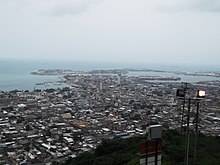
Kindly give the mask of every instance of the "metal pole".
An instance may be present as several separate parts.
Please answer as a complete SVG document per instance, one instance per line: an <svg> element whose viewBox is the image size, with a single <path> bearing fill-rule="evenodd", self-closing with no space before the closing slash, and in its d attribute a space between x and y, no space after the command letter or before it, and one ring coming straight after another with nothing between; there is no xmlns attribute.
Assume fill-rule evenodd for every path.
<svg viewBox="0 0 220 165"><path fill-rule="evenodd" d="M184 90L184 94L183 105L182 115L181 124L181 135L183 132L183 128L184 120L185 106L185 92Z"/></svg>
<svg viewBox="0 0 220 165"><path fill-rule="evenodd" d="M183 106L182 113L181 126L181 135L183 132L183 126L184 120L185 106L185 102L186 98L185 94L186 96L187 83L184 83L185 87L184 85L184 93Z"/></svg>
<svg viewBox="0 0 220 165"><path fill-rule="evenodd" d="M199 101L197 101L197 105L196 114L195 118L196 118L195 135L194 144L194 154L193 161L193 165L196 165L196 161L197 151L198 135L198 127L199 113Z"/></svg>
<svg viewBox="0 0 220 165"><path fill-rule="evenodd" d="M190 115L191 103L191 99L187 100L189 101L188 105L187 120L187 132L186 136L187 134L186 139L185 153L185 157L186 165L189 165L189 141L190 137L189 128Z"/></svg>

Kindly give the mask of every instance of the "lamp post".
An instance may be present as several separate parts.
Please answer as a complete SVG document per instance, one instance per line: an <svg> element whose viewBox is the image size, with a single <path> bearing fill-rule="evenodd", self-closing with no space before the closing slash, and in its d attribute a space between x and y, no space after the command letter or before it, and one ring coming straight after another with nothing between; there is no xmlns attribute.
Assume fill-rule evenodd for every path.
<svg viewBox="0 0 220 165"><path fill-rule="evenodd" d="M186 140L185 153L185 157L186 165L190 164L189 163L189 144L190 136L189 129L190 115L191 104L191 100L189 97L188 101L188 105L187 120L187 129Z"/></svg>
<svg viewBox="0 0 220 165"><path fill-rule="evenodd" d="M186 119L187 123L186 131L185 148L185 150L184 161L186 165L188 165L188 161L189 149L189 121L190 119L191 99L188 99L188 104L187 117L187 121ZM185 108L186 96L186 92L188 83L184 83L184 87L180 89L177 89L176 94L176 95L179 99L183 99L183 106L181 120L181 133L183 133L183 127L185 112Z"/></svg>
<svg viewBox="0 0 220 165"><path fill-rule="evenodd" d="M191 101L194 100L196 101L196 107L195 124L196 122L195 129L194 147L193 164L194 165L196 165L197 148L198 138L198 131L199 113L199 104L201 99L205 98L206 93L205 92L204 90L197 90L196 97L197 98L191 98L191 96L188 96L187 101L188 99L188 103L187 120L186 136L185 149L185 164L188 165L189 165L189 150L190 144L189 146L190 140L190 127L189 129L190 121L190 115L191 105ZM183 106L181 122L181 132L182 134L183 126L183 122L185 110L184 108L185 108L186 93L187 87L187 83L185 83L185 88L181 89L177 89L177 91L176 96L180 98L184 99Z"/></svg>
<svg viewBox="0 0 220 165"><path fill-rule="evenodd" d="M184 121L185 107L186 96L187 84L189 83L184 83L183 89L177 89L176 96L183 99L183 107L181 117L181 133L183 133L183 127Z"/></svg>
<svg viewBox="0 0 220 165"><path fill-rule="evenodd" d="M206 93L204 93L206 92L202 90L198 90L197 93L197 104L196 108L195 123L196 121L195 129L195 133L194 146L194 150L193 161L193 165L196 165L197 147L198 141L198 130L199 114L199 108L200 100L205 98Z"/></svg>

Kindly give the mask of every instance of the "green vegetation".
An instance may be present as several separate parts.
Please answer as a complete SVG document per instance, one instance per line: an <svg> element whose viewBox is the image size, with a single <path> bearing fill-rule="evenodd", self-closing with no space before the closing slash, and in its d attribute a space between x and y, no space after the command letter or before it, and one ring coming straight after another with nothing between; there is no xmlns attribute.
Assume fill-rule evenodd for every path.
<svg viewBox="0 0 220 165"><path fill-rule="evenodd" d="M103 140L102 144L98 146L96 150L92 153L84 153L73 159L68 160L66 163L68 165L139 165L139 159L137 155L139 148L139 144L145 140L145 137L132 137L134 138L125 139L107 140ZM162 165L184 165L184 156L185 136L180 134L177 132L172 130L168 130L163 133L164 144L162 156ZM220 165L220 137L210 137L201 135L199 136L197 158L198 162L197 165ZM189 158L190 164L192 164L193 156L193 136L190 143L191 145Z"/></svg>

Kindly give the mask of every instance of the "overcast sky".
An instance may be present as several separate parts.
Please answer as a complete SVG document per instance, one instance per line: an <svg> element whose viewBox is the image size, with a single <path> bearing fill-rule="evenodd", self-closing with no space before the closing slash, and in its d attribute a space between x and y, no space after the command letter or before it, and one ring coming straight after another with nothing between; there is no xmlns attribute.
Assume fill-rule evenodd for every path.
<svg viewBox="0 0 220 165"><path fill-rule="evenodd" d="M216 65L220 64L220 0L0 0L0 58L41 59L89 60L98 62L107 61L114 62L119 61L141 63L161 63L186 64L199 63L203 64Z"/></svg>

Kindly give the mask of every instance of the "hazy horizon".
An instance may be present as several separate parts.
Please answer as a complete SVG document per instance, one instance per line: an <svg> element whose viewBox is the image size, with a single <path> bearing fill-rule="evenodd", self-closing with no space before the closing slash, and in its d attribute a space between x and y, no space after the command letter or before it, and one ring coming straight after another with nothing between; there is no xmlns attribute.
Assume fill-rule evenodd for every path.
<svg viewBox="0 0 220 165"><path fill-rule="evenodd" d="M0 64L2 67L7 66L7 67L12 69L13 70L19 70L21 66L21 68L31 68L33 69L28 71L34 71L40 69L71 69L75 70L75 66L77 71L78 70L96 70L117 69L151 69L155 70L174 71L187 71L194 72L201 71L205 72L214 71L220 72L220 66L218 65L202 64L188 64L162 63L164 62L158 63L148 63L143 61L141 62L135 62L109 61L94 61L83 59L84 60L64 59L30 59L24 58L26 59L10 58L0 58Z"/></svg>

